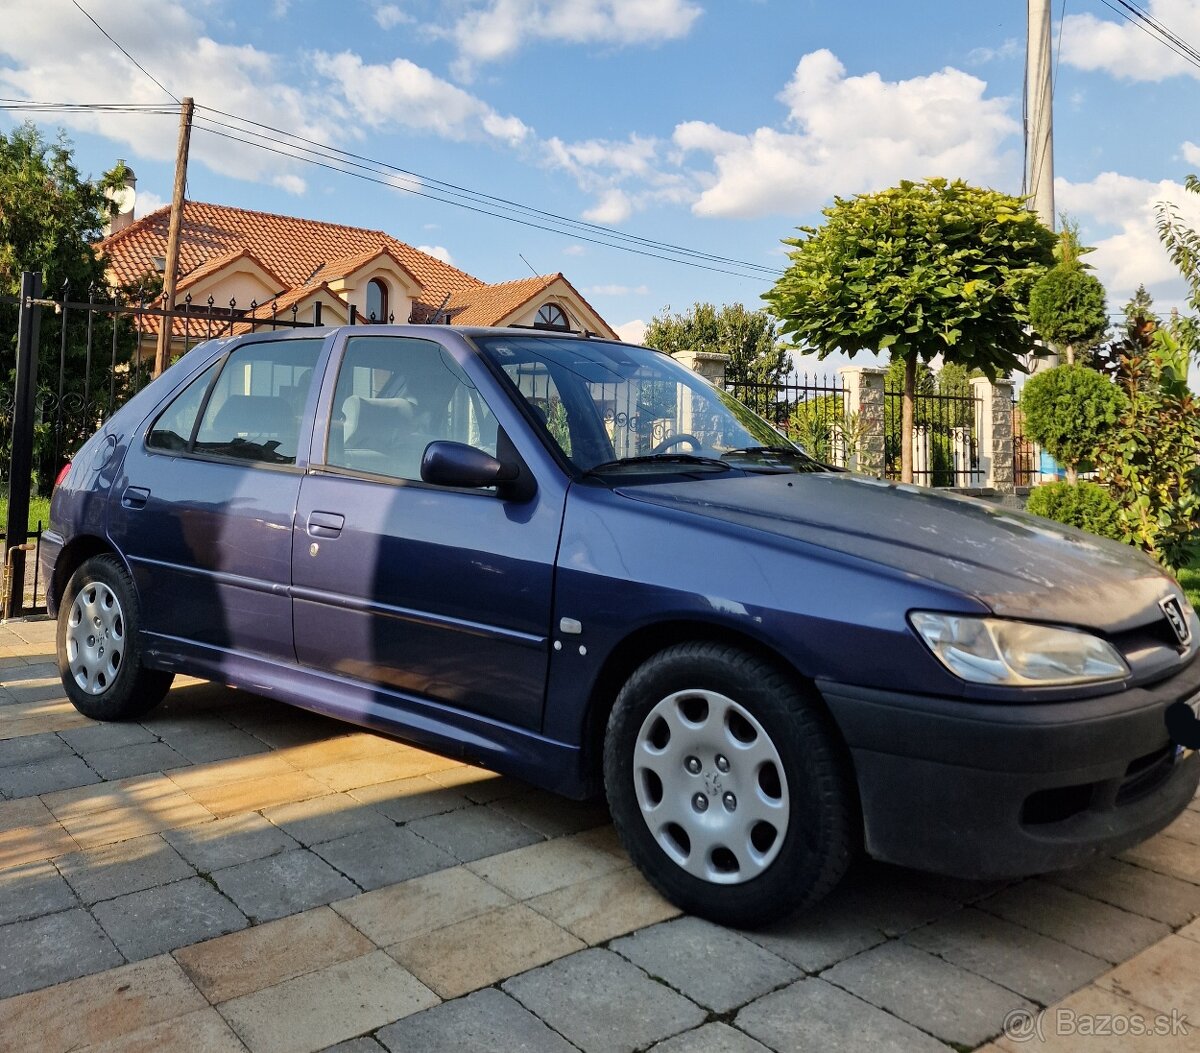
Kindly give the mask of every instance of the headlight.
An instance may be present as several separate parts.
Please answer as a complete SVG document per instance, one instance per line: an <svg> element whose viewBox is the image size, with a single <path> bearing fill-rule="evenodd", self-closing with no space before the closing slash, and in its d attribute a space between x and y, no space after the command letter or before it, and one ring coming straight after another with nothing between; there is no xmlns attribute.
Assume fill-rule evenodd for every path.
<svg viewBox="0 0 1200 1053"><path fill-rule="evenodd" d="M925 612L910 612L909 617L912 626L946 668L964 680L979 684L1015 686L1052 686L1118 679L1129 675L1128 668L1118 652L1106 641L1085 632L1007 620Z"/></svg>

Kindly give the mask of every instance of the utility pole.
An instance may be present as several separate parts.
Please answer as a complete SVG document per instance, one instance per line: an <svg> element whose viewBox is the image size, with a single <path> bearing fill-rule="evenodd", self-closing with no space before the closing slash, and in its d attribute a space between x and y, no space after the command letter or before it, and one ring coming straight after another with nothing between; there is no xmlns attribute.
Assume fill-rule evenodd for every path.
<svg viewBox="0 0 1200 1053"><path fill-rule="evenodd" d="M179 241L182 219L194 101L192 97L186 97L182 100L173 192L169 225L164 277L163 303L168 312L174 307L179 255ZM168 315L161 318L155 361L154 376L161 374L168 364L172 330L172 317Z"/></svg>
<svg viewBox="0 0 1200 1053"><path fill-rule="evenodd" d="M1051 0L1027 0L1028 8L1026 76L1026 189L1032 196L1033 209L1048 229L1055 230L1053 140L1053 69L1051 39Z"/></svg>

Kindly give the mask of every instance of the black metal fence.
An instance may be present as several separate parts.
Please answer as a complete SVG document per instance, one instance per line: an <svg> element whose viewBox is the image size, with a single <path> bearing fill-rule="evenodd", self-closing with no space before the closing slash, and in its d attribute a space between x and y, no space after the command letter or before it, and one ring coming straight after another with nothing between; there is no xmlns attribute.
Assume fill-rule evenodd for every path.
<svg viewBox="0 0 1200 1053"><path fill-rule="evenodd" d="M3 617L28 613L39 606L36 561L25 558L35 554L41 529L29 530L30 496L48 495L60 467L89 435L152 378L160 329L169 326L169 361L207 339L267 329L322 325L319 302L309 317L301 317L297 304L281 309L276 301L217 304L213 296L196 303L189 293L172 311L158 305L153 291L129 292L96 288L75 291L68 285L44 295L37 275L25 274L20 296L0 296L0 345L8 349L10 368L0 371L0 488L7 500Z"/></svg>
<svg viewBox="0 0 1200 1053"><path fill-rule="evenodd" d="M852 466L856 457L859 439L857 418L848 411L846 387L835 377L802 375L778 382L742 381L727 382L726 387L734 397L796 441L818 460L841 467Z"/></svg>
<svg viewBox="0 0 1200 1053"><path fill-rule="evenodd" d="M1034 443L1025 437L1023 416L1019 407L1019 399L1013 398L1012 403L1013 467L1015 487L1029 487L1033 485L1036 474L1039 470L1039 452Z"/></svg>
<svg viewBox="0 0 1200 1053"><path fill-rule="evenodd" d="M913 478L916 483L937 487L973 487L982 485L978 440L982 401L971 394L917 392L914 409L913 446ZM886 389L884 413L885 478L900 479L903 391Z"/></svg>

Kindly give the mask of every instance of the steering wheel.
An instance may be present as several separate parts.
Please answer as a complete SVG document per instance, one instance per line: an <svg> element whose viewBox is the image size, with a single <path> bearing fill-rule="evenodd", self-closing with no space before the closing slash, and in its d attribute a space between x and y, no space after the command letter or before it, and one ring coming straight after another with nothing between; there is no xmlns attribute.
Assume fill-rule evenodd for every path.
<svg viewBox="0 0 1200 1053"><path fill-rule="evenodd" d="M682 443L687 442L696 450L702 449L703 443L691 433L680 432L667 437L652 448L650 452L652 455L662 453Z"/></svg>

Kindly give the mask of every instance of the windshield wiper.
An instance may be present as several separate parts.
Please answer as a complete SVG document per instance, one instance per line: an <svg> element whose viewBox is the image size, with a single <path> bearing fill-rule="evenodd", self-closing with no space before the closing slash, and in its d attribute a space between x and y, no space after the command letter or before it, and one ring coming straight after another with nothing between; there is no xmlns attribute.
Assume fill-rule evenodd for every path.
<svg viewBox="0 0 1200 1053"><path fill-rule="evenodd" d="M675 453L664 453L624 457L600 463L589 468L585 474L601 473L608 469L641 464L671 464L692 465L717 468L730 471L731 465L723 460L689 454Z"/></svg>
<svg viewBox="0 0 1200 1053"><path fill-rule="evenodd" d="M807 459L808 455L795 448L776 445L768 445L766 446L752 446L728 450L721 456L738 455L775 454L787 455Z"/></svg>

